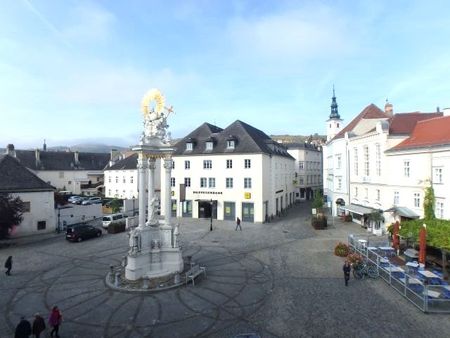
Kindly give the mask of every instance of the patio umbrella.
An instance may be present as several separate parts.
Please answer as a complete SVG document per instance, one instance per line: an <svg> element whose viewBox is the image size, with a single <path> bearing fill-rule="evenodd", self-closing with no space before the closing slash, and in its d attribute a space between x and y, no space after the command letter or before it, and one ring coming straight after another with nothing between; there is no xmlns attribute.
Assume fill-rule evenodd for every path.
<svg viewBox="0 0 450 338"><path fill-rule="evenodd" d="M419 235L419 263L425 264L426 258L426 233L427 235L426 228L426 224L423 224L423 226L420 230Z"/></svg>
<svg viewBox="0 0 450 338"><path fill-rule="evenodd" d="M396 250L400 249L399 248L399 223L398 221L394 223L393 230L393 248Z"/></svg>

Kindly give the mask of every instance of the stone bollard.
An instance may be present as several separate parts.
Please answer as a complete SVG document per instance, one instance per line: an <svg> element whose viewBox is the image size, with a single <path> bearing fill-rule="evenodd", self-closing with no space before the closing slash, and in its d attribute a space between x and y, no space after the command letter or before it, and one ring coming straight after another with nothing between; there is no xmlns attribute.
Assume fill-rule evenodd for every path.
<svg viewBox="0 0 450 338"><path fill-rule="evenodd" d="M119 287L120 285L120 281L119 276L120 278L120 274L121 273L117 272L115 274L115 281L114 283L115 287Z"/></svg>
<svg viewBox="0 0 450 338"><path fill-rule="evenodd" d="M174 275L174 284L176 285L180 284L180 273L179 275L178 273Z"/></svg>
<svg viewBox="0 0 450 338"><path fill-rule="evenodd" d="M127 263L127 256L123 256L122 259L122 264L121 262L122 267L126 267Z"/></svg>
<svg viewBox="0 0 450 338"><path fill-rule="evenodd" d="M113 281L114 283L114 266L112 265L110 265L110 271L109 276L111 284Z"/></svg>

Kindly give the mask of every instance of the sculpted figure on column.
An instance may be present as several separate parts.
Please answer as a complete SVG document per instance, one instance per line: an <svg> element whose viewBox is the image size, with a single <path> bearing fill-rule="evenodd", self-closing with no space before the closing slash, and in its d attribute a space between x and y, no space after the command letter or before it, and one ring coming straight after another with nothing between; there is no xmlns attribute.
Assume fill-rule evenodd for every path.
<svg viewBox="0 0 450 338"><path fill-rule="evenodd" d="M149 213L148 218L148 222L150 226L156 226L159 224L157 216L157 211L159 202L157 198L155 197L153 197L150 202Z"/></svg>

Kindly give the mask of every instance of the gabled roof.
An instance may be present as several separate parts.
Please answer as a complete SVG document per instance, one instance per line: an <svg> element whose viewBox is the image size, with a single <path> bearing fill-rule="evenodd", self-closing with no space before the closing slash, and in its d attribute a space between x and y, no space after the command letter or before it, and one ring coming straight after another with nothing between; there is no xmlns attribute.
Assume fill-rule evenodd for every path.
<svg viewBox="0 0 450 338"><path fill-rule="evenodd" d="M105 171L110 170L133 170L137 168L138 153L135 153L119 161L112 166L106 169L105 170Z"/></svg>
<svg viewBox="0 0 450 338"><path fill-rule="evenodd" d="M450 116L444 116L416 122L417 123L410 137L405 140L394 147L388 150L388 152L393 151L436 146L450 145Z"/></svg>
<svg viewBox="0 0 450 338"><path fill-rule="evenodd" d="M110 154L106 153L95 153L79 152L78 155L79 162L75 164L75 152L63 152L43 151L39 151L40 161L36 161L36 151L32 150L16 150L16 158L26 167L33 170L102 170L109 164Z"/></svg>
<svg viewBox="0 0 450 338"><path fill-rule="evenodd" d="M386 119L390 117L385 113L378 107L374 104L372 103L363 109L361 113L357 116L344 128L334 137L331 141L335 139L342 138L343 138L346 132L351 132L358 124L361 120L366 119L377 119L384 118Z"/></svg>
<svg viewBox="0 0 450 338"><path fill-rule="evenodd" d="M224 129L205 123L203 124L181 140L175 146L176 150L174 155L197 155L212 154L231 153L235 154L254 153L263 153L282 156L292 158L287 152L285 147L270 138L267 134L256 128L239 120L237 120ZM214 141L214 146L212 150L206 150L206 142L212 137ZM227 140L235 138L235 149L227 149ZM193 150L187 150L186 148L186 143L193 143Z"/></svg>
<svg viewBox="0 0 450 338"><path fill-rule="evenodd" d="M16 159L8 155L0 155L0 192L4 192L8 193L13 192L26 192L49 191L54 191L55 188L41 179L31 172Z"/></svg>
<svg viewBox="0 0 450 338"><path fill-rule="evenodd" d="M410 113L399 113L394 115L390 120L389 134L394 135L410 135L415 127L417 122L420 121L433 118L442 116L443 114L439 112L429 113L412 112Z"/></svg>

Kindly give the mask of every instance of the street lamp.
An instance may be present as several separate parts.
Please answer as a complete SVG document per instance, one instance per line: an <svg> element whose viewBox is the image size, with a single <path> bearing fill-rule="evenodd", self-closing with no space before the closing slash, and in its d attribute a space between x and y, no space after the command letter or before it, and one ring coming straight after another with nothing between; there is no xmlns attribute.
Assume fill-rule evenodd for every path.
<svg viewBox="0 0 450 338"><path fill-rule="evenodd" d="M212 227L213 211L213 201L211 198L210 203L211 208L210 212L211 210L210 215L210 231L214 230L213 229Z"/></svg>

